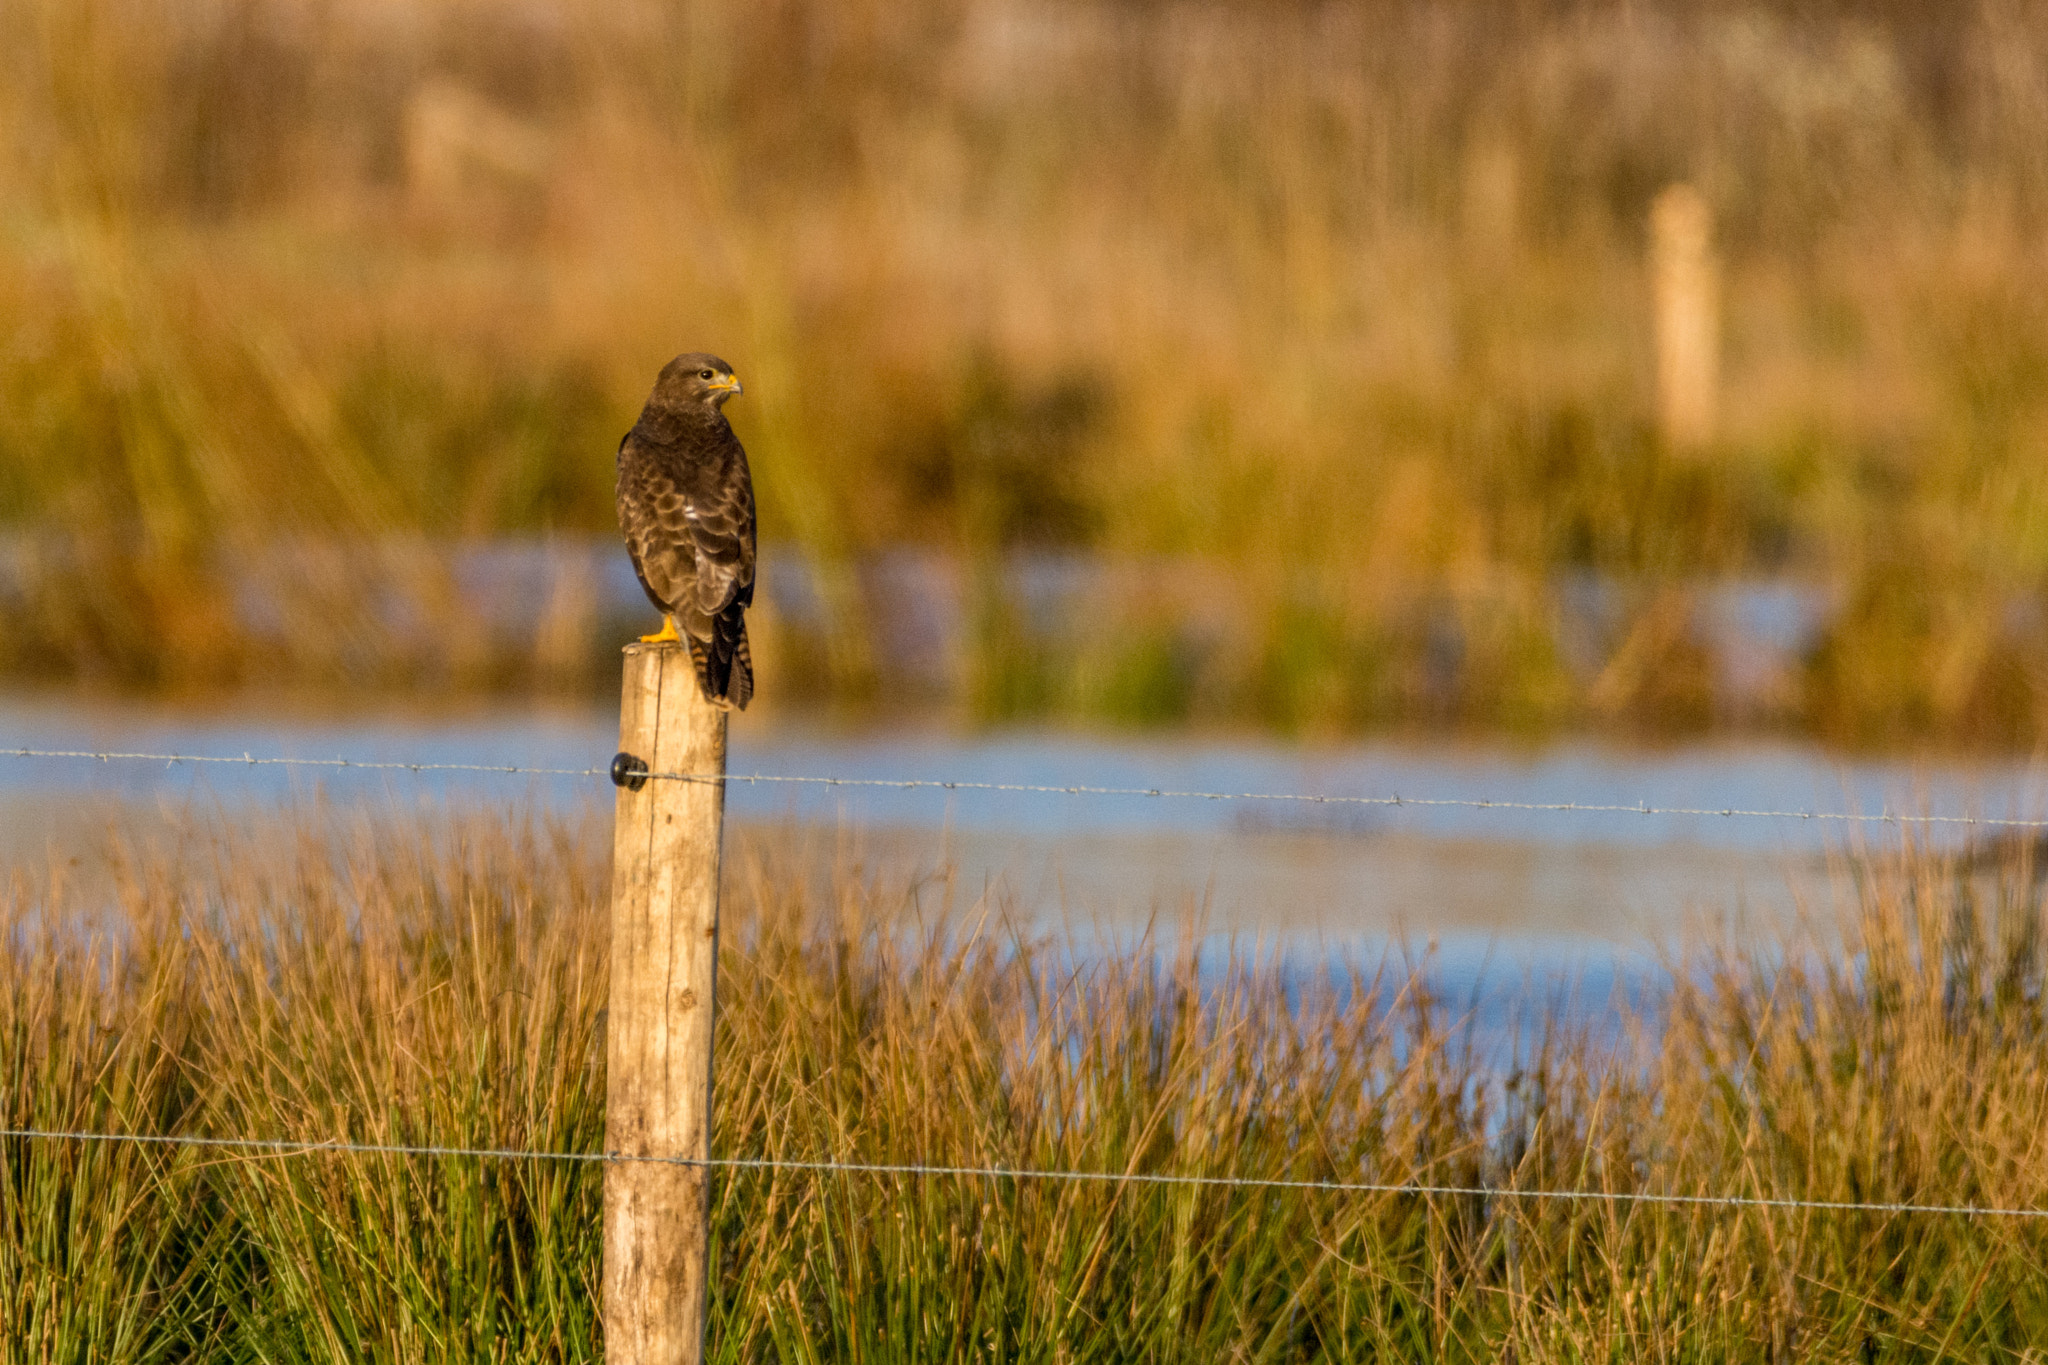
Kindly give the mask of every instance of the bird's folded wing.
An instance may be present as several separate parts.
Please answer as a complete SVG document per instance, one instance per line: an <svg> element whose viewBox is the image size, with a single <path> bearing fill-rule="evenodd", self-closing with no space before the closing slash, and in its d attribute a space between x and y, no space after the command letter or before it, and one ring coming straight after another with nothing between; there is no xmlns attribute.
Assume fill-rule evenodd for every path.
<svg viewBox="0 0 2048 1365"><path fill-rule="evenodd" d="M619 505L620 521L634 566L649 594L666 610L674 610L695 599L696 553L685 500L670 479L651 471L643 473Z"/></svg>
<svg viewBox="0 0 2048 1365"><path fill-rule="evenodd" d="M694 551L695 605L708 616L718 615L734 605L747 606L752 600L755 551L751 492L741 479L713 489L699 491L686 508L690 541Z"/></svg>

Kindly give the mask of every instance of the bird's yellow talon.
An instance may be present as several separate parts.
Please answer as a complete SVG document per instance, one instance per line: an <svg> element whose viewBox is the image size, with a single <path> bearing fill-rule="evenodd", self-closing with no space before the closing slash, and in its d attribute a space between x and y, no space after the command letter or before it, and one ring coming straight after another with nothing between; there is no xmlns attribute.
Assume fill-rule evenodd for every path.
<svg viewBox="0 0 2048 1365"><path fill-rule="evenodd" d="M639 636L640 642L649 644L679 642L681 638L675 628L673 620L665 617L662 629L658 634Z"/></svg>

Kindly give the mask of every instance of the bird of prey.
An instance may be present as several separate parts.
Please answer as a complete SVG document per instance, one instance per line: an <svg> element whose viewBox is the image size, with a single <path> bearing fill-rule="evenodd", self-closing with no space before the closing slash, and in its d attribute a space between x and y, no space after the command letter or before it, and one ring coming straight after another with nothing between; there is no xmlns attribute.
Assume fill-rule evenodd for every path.
<svg viewBox="0 0 2048 1365"><path fill-rule="evenodd" d="M744 449L722 413L723 403L743 391L729 364L713 355L696 353L679 356L664 367L641 414L620 445L617 458L617 507L621 527L640 583L665 620L661 633L641 638L648 643L682 640L688 646L703 695L721 708L745 708L753 692L753 676L743 614L753 597L756 560L756 517L750 474Z"/></svg>

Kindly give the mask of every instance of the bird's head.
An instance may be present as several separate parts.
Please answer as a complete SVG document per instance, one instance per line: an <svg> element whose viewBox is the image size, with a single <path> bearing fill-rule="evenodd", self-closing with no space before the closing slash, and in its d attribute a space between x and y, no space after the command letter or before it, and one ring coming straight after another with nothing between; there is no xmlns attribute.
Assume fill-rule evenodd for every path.
<svg viewBox="0 0 2048 1365"><path fill-rule="evenodd" d="M668 363L661 372L650 400L650 405L676 409L719 409L726 400L744 391L728 363L715 356L703 353L680 355Z"/></svg>

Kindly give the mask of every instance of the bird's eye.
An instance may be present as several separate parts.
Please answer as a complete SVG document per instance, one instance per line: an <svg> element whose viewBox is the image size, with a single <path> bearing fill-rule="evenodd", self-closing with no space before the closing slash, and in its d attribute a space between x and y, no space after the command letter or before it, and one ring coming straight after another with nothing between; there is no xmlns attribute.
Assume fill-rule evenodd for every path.
<svg viewBox="0 0 2048 1365"><path fill-rule="evenodd" d="M714 378L714 372L708 368L700 371L699 375L700 379L708 381Z"/></svg>

